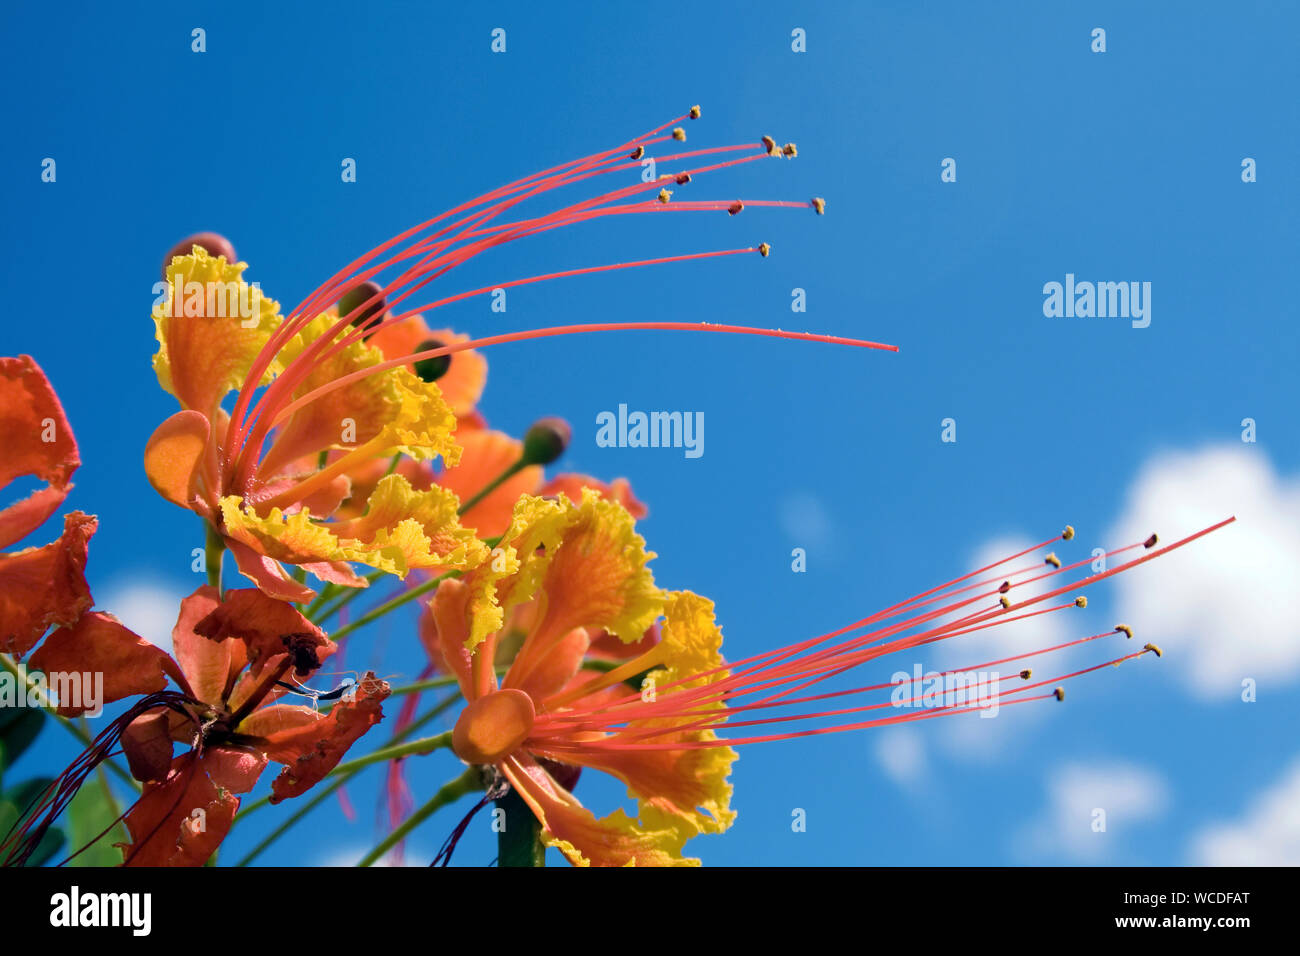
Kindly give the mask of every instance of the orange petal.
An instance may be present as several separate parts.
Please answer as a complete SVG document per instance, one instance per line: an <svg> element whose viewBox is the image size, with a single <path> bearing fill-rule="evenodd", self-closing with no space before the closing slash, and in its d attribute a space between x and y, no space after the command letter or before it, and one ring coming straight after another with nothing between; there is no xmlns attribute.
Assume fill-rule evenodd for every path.
<svg viewBox="0 0 1300 956"><path fill-rule="evenodd" d="M422 629L421 635L430 658L457 677L461 692L468 702L476 697L472 675L472 654L467 648L469 634L468 607L471 594L470 588L462 581L449 578L440 584L430 605L430 626L427 633Z"/></svg>
<svg viewBox="0 0 1300 956"><path fill-rule="evenodd" d="M630 817L621 809L599 821L529 756L510 757L500 766L511 784L533 811L543 828L543 842L560 850L572 864L582 866L698 866L699 860L682 857L682 846L692 834L670 818L652 814L652 819L639 821Z"/></svg>
<svg viewBox="0 0 1300 956"><path fill-rule="evenodd" d="M215 747L204 751L201 757L192 751L176 759L169 777L158 783L146 783L141 797L124 817L132 842L122 845L125 866L202 866L217 849L229 831L240 803L237 794L249 792L267 763L263 755L240 749Z"/></svg>
<svg viewBox="0 0 1300 956"><path fill-rule="evenodd" d="M309 602L317 593L289 576L278 562L258 552L243 542L227 537L224 543L235 559L239 572L254 583L264 593L279 600L300 603Z"/></svg>
<svg viewBox="0 0 1300 956"><path fill-rule="evenodd" d="M0 459L0 489L19 477L30 475L48 483L49 487L39 490L27 499L0 512L0 548L7 547L33 531L53 514L67 495L71 475L80 464L75 438L57 396L44 372L30 356L0 358L0 435L4 435L4 454Z"/></svg>
<svg viewBox="0 0 1300 956"><path fill-rule="evenodd" d="M195 626L209 615L220 603L217 589L205 584L181 601L178 619L172 631L173 653L188 681L196 699L214 706L220 706L226 688L231 679L244 665L244 654L232 655L233 643L213 641L196 633Z"/></svg>
<svg viewBox="0 0 1300 956"><path fill-rule="evenodd" d="M563 493L573 502L581 501L583 488L590 488L596 491L605 499L618 502L635 518L639 520L648 515L648 507L636 498L627 479L619 477L612 482L607 483L586 475L574 473L566 473L553 477L536 493L545 496L552 496Z"/></svg>
<svg viewBox="0 0 1300 956"><path fill-rule="evenodd" d="M320 660L332 654L336 647L319 627L308 620L290 604L269 597L257 588L226 591L223 601L193 626L195 634L219 643L231 638L241 641L245 646L249 663L255 676L273 659L287 653L294 654L296 672L301 678L318 668Z"/></svg>
<svg viewBox="0 0 1300 956"><path fill-rule="evenodd" d="M578 672L590 643L586 629L575 628L555 645L525 676L516 683L508 672L502 685L505 689L515 687L524 691L535 701L541 701L565 687Z"/></svg>
<svg viewBox="0 0 1300 956"><path fill-rule="evenodd" d="M250 288L242 279L245 263L228 264L223 257L213 257L197 246L192 255L174 257L166 269L169 286L168 300L152 312L160 350L154 355L154 368L162 387L176 396L184 408L200 411L211 420L217 412L220 401L230 391L241 386L256 357L280 323L277 303ZM247 300L252 314L243 318L226 293L233 288L239 301ZM266 385L282 368L278 361L272 364L260 384ZM181 288L180 308L172 315L177 285ZM214 294L209 311L207 291L222 292L220 299Z"/></svg>
<svg viewBox="0 0 1300 956"><path fill-rule="evenodd" d="M82 701L59 704L58 712L65 716L76 716L113 701L164 690L169 675L184 692L191 692L176 662L162 650L132 632L110 614L91 612L83 616L74 626L55 630L30 658L31 666L40 670L48 676L56 674L103 674L102 700L89 700L92 690L82 684Z"/></svg>
<svg viewBox="0 0 1300 956"><path fill-rule="evenodd" d="M328 774L340 761L352 744L383 718L381 703L390 693L390 686L369 671L357 685L352 699L343 698L321 719L310 724L282 729L262 739L268 758L286 764L285 768L273 782L271 802L276 803L304 792Z"/></svg>
<svg viewBox="0 0 1300 956"><path fill-rule="evenodd" d="M33 647L51 626L67 626L75 623L94 603L84 574L89 541L97 526L97 519L75 510L65 516L64 532L59 539L46 546L0 556L0 651L20 657Z"/></svg>
<svg viewBox="0 0 1300 956"><path fill-rule="evenodd" d="M459 464L445 469L437 479L438 484L454 492L462 503L469 500L521 457L522 443L499 431L466 431L462 429L456 432L455 439L463 448ZM481 537L496 537L509 527L515 503L521 495L535 493L542 480L543 470L538 466L528 466L512 477L463 514L462 520L465 525L476 529Z"/></svg>
<svg viewBox="0 0 1300 956"><path fill-rule="evenodd" d="M144 460L146 476L156 491L167 500L186 508L191 508L210 432L209 420L200 412L193 410L182 410L168 418L156 429L146 445Z"/></svg>
<svg viewBox="0 0 1300 956"><path fill-rule="evenodd" d="M487 362L478 351L468 350L451 354L449 368L437 381L444 398L459 418L471 414L483 391L487 372ZM400 322L386 326L370 337L370 344L380 349L388 360L412 354L425 342L433 339L449 345L470 340L468 336L449 329L430 330L422 316L414 315ZM414 372L413 364L408 369Z"/></svg>

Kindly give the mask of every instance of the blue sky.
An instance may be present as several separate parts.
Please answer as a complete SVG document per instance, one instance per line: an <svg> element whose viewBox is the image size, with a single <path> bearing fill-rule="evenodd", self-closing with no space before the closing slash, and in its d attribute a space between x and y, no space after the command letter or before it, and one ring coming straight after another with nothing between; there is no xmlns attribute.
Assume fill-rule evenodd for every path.
<svg viewBox="0 0 1300 956"><path fill-rule="evenodd" d="M1300 710L1300 629L1287 604L1300 563L1300 450L1295 442L1297 94L1292 44L1300 19L1290 4L822 4L756 2L668 13L641 5L585 5L580 15L537 4L86 5L55 15L38 3L4 7L3 285L10 305L2 353L35 355L62 396L85 459L69 504L101 516L89 569L100 607L119 597L143 621L175 617L162 597L192 591L197 520L154 495L138 463L147 436L176 407L151 374L153 286L162 254L180 237L205 228L228 234L263 290L289 306L347 261L419 220L517 177L615 144L701 104L688 146L754 141L764 132L800 145L796 162L754 164L691 183L691 198L827 198L825 217L794 209L593 223L487 254L444 280L449 293L561 268L770 242L771 258L741 257L512 289L504 316L477 299L446 308L444 321L472 333L632 318L733 322L860 336L899 344L898 355L724 336L635 333L560 339L492 349L484 412L495 426L518 434L540 414L561 414L576 426L567 466L606 477L627 476L652 513L643 524L659 582L714 598L733 658L819 634L965 571L991 541L1044 538L1072 522L1077 558L1131 525L1173 536L1235 512L1239 525L1093 596L1089 628L1135 609L1171 653L1077 683L1066 706L1033 716L1016 707L971 732L934 721L902 736L864 732L747 748L735 770L737 826L690 846L710 864L951 864L1249 862L1280 793L1300 792L1294 725ZM332 801L263 859L294 864L347 860L373 844L378 773L348 787L355 823ZM618 407L704 412L706 452L597 447L595 417ZM1151 282L1151 325L1137 330L1124 318L1046 318L1043 285L1078 280ZM349 661L408 677L420 669L409 618L393 618L350 647ZM457 769L446 754L407 766L418 801ZM33 772L64 766L76 749L51 729L27 761ZM409 853L423 863L460 816L450 809L417 832ZM487 863L495 853L485 817L456 851L459 864ZM222 854L233 859L272 826L275 810L231 835ZM577 793L598 810L614 807L622 788L584 777ZM1282 815L1282 827L1300 863L1300 820ZM1088 812L1109 806L1108 831L1091 832ZM791 289L806 290L807 314L790 314ZM340 182L342 158L357 160L357 182ZM807 549L808 571L791 572L792 548ZM43 158L57 160L57 182L40 181ZM956 419L957 442L940 441L942 419ZM191 52L192 28L206 29L206 53ZM807 832L791 832L793 809L807 810ZM490 52L495 27L506 29L506 53ZM940 181L943 159L956 160L957 182ZM806 30L806 53L791 51L793 29ZM1257 182L1242 182L1244 158L1256 160ZM1257 700L1241 701L1242 680L1257 681ZM1090 50L1095 27L1106 30L1105 53ZM1256 442L1241 441L1244 418L1256 421Z"/></svg>

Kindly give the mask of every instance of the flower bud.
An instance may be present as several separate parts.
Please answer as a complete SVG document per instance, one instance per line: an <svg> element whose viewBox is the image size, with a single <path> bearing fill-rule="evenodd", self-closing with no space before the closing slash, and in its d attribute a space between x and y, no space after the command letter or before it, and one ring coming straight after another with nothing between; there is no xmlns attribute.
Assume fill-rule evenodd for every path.
<svg viewBox="0 0 1300 956"><path fill-rule="evenodd" d="M204 249L211 256L224 256L228 264L237 261L235 251L231 242L223 236L214 232L202 232L185 238L172 247L163 260L162 275L166 280L168 267L176 256L191 255L193 246L197 245Z"/></svg>
<svg viewBox="0 0 1300 956"><path fill-rule="evenodd" d="M567 422L557 417L547 417L537 421L527 431L524 438L523 460L529 465L545 465L556 461L564 452L571 439L571 428Z"/></svg>

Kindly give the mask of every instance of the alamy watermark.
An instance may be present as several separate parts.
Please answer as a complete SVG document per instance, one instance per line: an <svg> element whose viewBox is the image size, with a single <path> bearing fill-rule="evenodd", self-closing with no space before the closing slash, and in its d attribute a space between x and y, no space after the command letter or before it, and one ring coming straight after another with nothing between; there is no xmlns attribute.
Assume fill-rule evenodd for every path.
<svg viewBox="0 0 1300 956"><path fill-rule="evenodd" d="M896 708L930 708L979 709L982 717L995 717L999 709L999 686L1002 676L996 671L956 671L944 672L924 671L918 662L911 673L896 671L890 680L894 685L890 702Z"/></svg>
<svg viewBox="0 0 1300 956"><path fill-rule="evenodd" d="M104 700L104 672L52 672L48 674L38 671L28 672L22 665L18 665L22 677L7 670L0 672L0 710L11 707L70 708L82 711L87 718L96 718L102 715Z"/></svg>
<svg viewBox="0 0 1300 956"><path fill-rule="evenodd" d="M596 415L596 444L600 447L620 447L683 448L685 458L700 458L704 452L704 413L700 411L692 412L666 411L628 411L627 404L619 404L617 413L605 410Z"/></svg>
<svg viewBox="0 0 1300 956"><path fill-rule="evenodd" d="M1076 281L1074 273L1066 273L1065 282L1050 281L1043 285L1043 314L1048 317L1084 318L1091 317L1113 317L1131 319L1132 328L1146 328L1151 324L1151 281L1098 281Z"/></svg>

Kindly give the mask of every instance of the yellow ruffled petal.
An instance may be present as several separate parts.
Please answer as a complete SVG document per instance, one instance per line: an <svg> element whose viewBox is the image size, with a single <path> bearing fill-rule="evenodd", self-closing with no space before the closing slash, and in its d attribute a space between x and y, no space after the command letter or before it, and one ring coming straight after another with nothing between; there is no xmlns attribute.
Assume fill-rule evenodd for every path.
<svg viewBox="0 0 1300 956"><path fill-rule="evenodd" d="M522 499L516 511L515 526L522 518L529 521L510 539L520 554L523 566L509 599L514 603L540 594L546 609L529 639L544 643L575 628L604 629L628 643L641 639L663 610L665 593L656 587L647 564L655 555L645 549L645 541L635 530L635 520L619 503L604 499L592 489L584 489L581 502L575 505L562 495L549 509L538 504L545 499Z"/></svg>
<svg viewBox="0 0 1300 956"><path fill-rule="evenodd" d="M652 828L667 826L666 818L682 821L691 833L722 833L734 823L736 813L729 808L733 789L727 779L738 756L733 748L718 746L675 750L623 750L596 748L581 752L565 751L550 756L614 775L628 785L628 795L639 800L641 823ZM722 636L714 617L713 602L689 592L671 592L666 603L660 642L652 652L664 665L650 673L645 686L662 687L665 698L673 693L712 683L728 675L725 669L714 671L724 663L720 651ZM646 730L662 730L701 721L700 714L690 716L629 721L627 732L632 739ZM654 743L694 742L718 739L714 730L695 729L673 733L662 733L652 738ZM716 702L701 702L698 709L704 710L718 706Z"/></svg>
<svg viewBox="0 0 1300 956"><path fill-rule="evenodd" d="M451 437L457 421L436 383L424 382L403 366L363 378L326 394L294 412L282 426L260 467L264 475L272 476L297 459L328 449L353 449L372 442L388 456L400 452L419 461L442 456L449 466L458 462L460 449ZM373 367L384 361L384 353L364 341L356 340L323 360L317 358L305 380L294 389L296 398L347 375ZM282 350L280 358L288 365L330 330L339 319L332 310L314 319ZM323 347L320 356L333 350L346 332L340 332L332 343Z"/></svg>
<svg viewBox="0 0 1300 956"><path fill-rule="evenodd" d="M507 759L500 768L542 825L542 842L558 849L575 866L699 866L700 860L683 856L683 846L693 833L681 820L652 812L648 818L641 821L631 818L621 809L599 820L568 791L561 787L530 757L522 755Z"/></svg>
<svg viewBox="0 0 1300 956"><path fill-rule="evenodd" d="M277 303L243 281L244 263L227 263L223 256L213 257L197 245L191 255L176 257L167 267L168 297L152 311L159 348L152 361L161 387L176 396L184 408L198 410L211 420L220 401L229 391L241 387L251 365L280 322ZM284 368L278 361L271 364L261 383L267 384Z"/></svg>
<svg viewBox="0 0 1300 956"><path fill-rule="evenodd" d="M242 497L228 496L221 501L223 534L270 558L290 564L345 561L358 562L403 577L412 568L470 569L484 562L489 551L472 530L461 527L456 516L458 502L454 495L436 486L426 491L415 491L404 477L394 474L381 480L370 497L366 514L361 518L330 524L313 520L308 509L287 515L278 507L272 508L265 517L244 509Z"/></svg>

